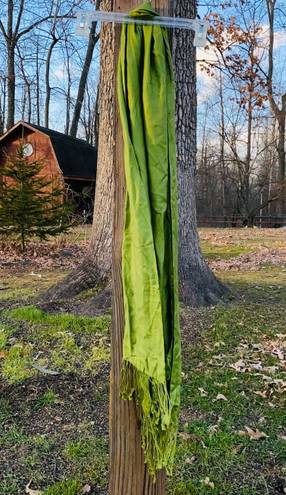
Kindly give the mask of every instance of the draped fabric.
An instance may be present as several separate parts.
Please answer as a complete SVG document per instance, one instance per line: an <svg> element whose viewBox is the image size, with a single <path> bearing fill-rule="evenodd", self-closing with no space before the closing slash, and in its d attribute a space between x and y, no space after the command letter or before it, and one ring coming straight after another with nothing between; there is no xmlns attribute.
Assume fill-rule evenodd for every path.
<svg viewBox="0 0 286 495"><path fill-rule="evenodd" d="M175 115L174 108L175 96L172 63L167 31L162 27L131 24L122 26L121 43L118 70L118 100L124 140L124 160L126 184L125 219L122 253L122 272L125 320L121 385L121 396L125 399L135 398L140 415L142 444L149 472L154 476L157 470L165 467L170 474L175 453L180 397L181 355L178 316L177 243L177 200L176 177ZM129 14L152 19L156 15L149 1Z"/></svg>

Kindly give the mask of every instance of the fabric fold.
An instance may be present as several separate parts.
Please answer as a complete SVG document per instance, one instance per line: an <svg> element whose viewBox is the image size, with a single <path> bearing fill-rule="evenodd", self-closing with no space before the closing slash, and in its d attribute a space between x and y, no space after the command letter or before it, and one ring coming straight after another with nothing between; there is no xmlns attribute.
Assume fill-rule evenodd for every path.
<svg viewBox="0 0 286 495"><path fill-rule="evenodd" d="M121 394L124 399L136 399L140 416L142 443L149 472L153 475L160 469L165 468L170 474L175 454L180 400L181 356L178 314L177 239L177 196L176 173L175 118L175 94L171 55L167 31L159 26L148 26L132 24L122 26L121 43L118 68L118 100L124 140L124 161L126 185L125 218L122 252L122 272L125 322L123 346L123 360L121 382ZM130 13L130 15L151 18L156 14L149 1Z"/></svg>

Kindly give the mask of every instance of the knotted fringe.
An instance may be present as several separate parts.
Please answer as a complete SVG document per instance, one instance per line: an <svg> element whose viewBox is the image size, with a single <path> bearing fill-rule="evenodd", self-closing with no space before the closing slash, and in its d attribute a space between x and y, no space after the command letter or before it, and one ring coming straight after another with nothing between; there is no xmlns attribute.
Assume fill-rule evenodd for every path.
<svg viewBox="0 0 286 495"><path fill-rule="evenodd" d="M149 473L155 482L156 472L165 467L167 474L172 474L172 470L176 449L176 441L178 425L178 413L177 408L173 408L170 412L169 395L165 385L161 383L155 383L153 379L147 376L144 372L140 371L128 362L124 361L121 372L121 384L120 391L122 399L127 400L135 399L138 408L141 425L141 432L142 446L145 456L145 461L147 465Z"/></svg>

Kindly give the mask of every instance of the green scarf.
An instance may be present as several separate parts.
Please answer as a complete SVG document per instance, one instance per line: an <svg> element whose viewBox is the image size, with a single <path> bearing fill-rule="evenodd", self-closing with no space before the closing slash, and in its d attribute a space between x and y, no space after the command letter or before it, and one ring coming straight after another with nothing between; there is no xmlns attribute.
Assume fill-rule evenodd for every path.
<svg viewBox="0 0 286 495"><path fill-rule="evenodd" d="M170 474L175 454L180 400L181 356L178 316L177 243L177 210L176 159L174 106L175 96L171 54L166 30L159 26L133 25L123 25L118 70L118 101L123 132L126 187L125 220L122 254L122 271L125 321L121 386L122 399L136 399L140 415L142 444L149 473L154 476L157 470L165 467ZM129 15L151 18L155 15L150 2L146 2Z"/></svg>

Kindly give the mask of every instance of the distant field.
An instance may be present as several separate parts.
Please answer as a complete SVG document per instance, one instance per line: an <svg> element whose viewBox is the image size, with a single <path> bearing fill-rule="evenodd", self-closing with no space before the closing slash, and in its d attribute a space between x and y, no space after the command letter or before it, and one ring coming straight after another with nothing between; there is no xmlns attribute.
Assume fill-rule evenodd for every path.
<svg viewBox="0 0 286 495"><path fill-rule="evenodd" d="M280 229L202 229L200 233L203 253L219 278L231 288L233 295L232 303L215 307L194 309L180 308L184 358L181 417L176 465L167 487L168 495L282 495L286 490L286 230ZM0 443L0 495L24 495L26 486L42 495L80 495L85 488L90 495L106 495L108 480L108 385L110 348L109 333L111 319L109 307L93 317L85 312L86 305L95 293L91 291L78 297L72 302L43 310L35 305L34 296L64 276L84 255L91 229L83 227L47 246L35 242L24 257L2 245L0 295Z"/></svg>

